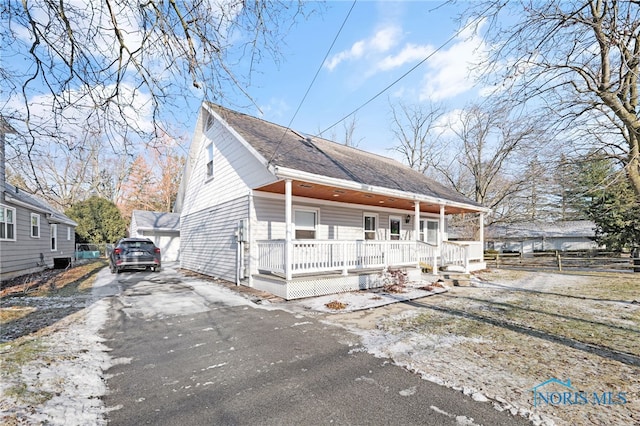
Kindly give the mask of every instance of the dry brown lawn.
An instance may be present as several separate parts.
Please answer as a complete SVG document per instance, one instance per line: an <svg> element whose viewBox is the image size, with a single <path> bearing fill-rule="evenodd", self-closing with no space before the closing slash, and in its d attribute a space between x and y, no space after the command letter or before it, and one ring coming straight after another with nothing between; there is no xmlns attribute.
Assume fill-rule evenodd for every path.
<svg viewBox="0 0 640 426"><path fill-rule="evenodd" d="M539 424L578 425L640 425L640 277L632 274L585 273L581 275L495 270L480 273L474 287L453 287L449 292L422 299L369 311L335 315L329 319L362 331L363 335L374 333L378 336L368 348L381 355L393 358L395 362L421 374L426 378L459 389L480 399L488 398L498 408L518 412ZM564 382L569 379L575 392L582 392L589 397L589 404L543 404L533 407L533 387L551 378L556 378ZM602 398L602 393L611 392L611 400L620 404L592 404L594 391ZM543 391L560 392L568 390L549 384Z"/></svg>

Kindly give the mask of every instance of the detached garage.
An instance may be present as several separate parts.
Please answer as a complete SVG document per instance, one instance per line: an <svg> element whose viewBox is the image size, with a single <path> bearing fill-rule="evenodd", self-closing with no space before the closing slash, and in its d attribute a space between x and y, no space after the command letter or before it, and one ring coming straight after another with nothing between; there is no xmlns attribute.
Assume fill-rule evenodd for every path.
<svg viewBox="0 0 640 426"><path fill-rule="evenodd" d="M157 212L134 210L132 214L130 229L130 236L135 237L150 238L161 250L162 258L162 262L179 261L180 251L180 213Z"/></svg>

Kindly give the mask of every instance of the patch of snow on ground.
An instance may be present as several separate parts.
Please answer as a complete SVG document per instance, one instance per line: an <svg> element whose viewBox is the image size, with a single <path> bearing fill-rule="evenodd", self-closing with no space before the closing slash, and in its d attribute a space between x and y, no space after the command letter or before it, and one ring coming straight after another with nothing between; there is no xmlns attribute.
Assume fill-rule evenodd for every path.
<svg viewBox="0 0 640 426"><path fill-rule="evenodd" d="M407 287L406 291L402 293L370 292L353 292L314 297L289 302L289 308L293 308L297 305L309 310L327 313L339 313L350 312L374 308L404 301L412 300L448 291L446 288L438 289L431 291L424 290L414 287ZM338 310L327 307L327 304L336 301L342 303L347 306L343 309ZM426 286L426 283L421 284Z"/></svg>

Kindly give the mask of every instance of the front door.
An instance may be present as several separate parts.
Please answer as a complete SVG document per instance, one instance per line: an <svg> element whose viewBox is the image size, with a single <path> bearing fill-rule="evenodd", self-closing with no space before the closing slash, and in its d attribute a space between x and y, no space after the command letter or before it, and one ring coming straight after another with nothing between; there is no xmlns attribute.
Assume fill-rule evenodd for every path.
<svg viewBox="0 0 640 426"><path fill-rule="evenodd" d="M400 240L401 221L400 217L391 216L389 219L390 239L393 240Z"/></svg>

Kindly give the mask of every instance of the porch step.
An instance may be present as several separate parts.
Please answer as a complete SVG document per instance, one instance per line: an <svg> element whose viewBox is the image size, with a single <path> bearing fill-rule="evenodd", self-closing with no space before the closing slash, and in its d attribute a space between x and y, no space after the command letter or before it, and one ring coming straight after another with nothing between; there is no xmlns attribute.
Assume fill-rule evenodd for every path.
<svg viewBox="0 0 640 426"><path fill-rule="evenodd" d="M471 286L471 276L469 273L457 272L440 271L438 274L438 279L444 280L445 285L452 286L460 286L464 287Z"/></svg>

